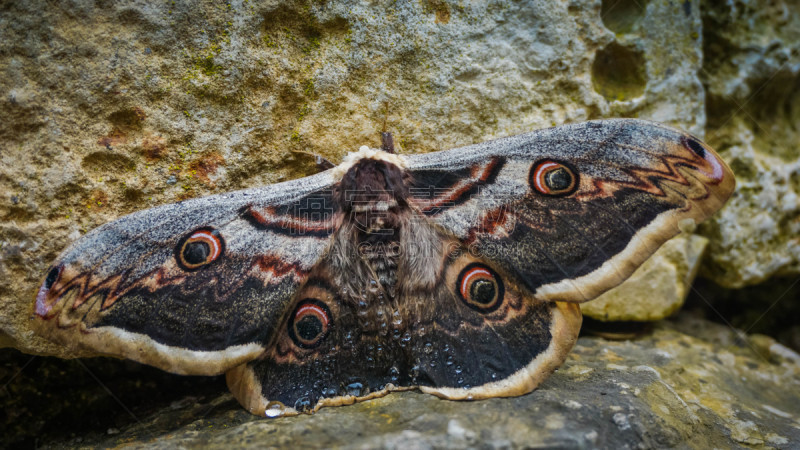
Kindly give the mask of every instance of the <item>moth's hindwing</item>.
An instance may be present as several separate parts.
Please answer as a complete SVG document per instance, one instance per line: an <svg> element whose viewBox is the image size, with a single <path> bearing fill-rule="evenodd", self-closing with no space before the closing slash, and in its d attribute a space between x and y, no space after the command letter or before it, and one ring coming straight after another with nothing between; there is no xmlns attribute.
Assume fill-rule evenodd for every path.
<svg viewBox="0 0 800 450"><path fill-rule="evenodd" d="M273 347L260 358L229 371L226 375L229 387L241 404L254 414L273 416L315 411L324 406L347 404L384 395L389 392L414 388L448 399L474 399L520 395L531 391L562 363L577 339L581 321L579 306L570 303L539 301L521 292L513 280L499 273L490 262L475 258L463 247L434 232L439 241L422 242L434 255L407 255L424 259L435 276L431 284L421 289L414 275L402 263L397 272L408 282L400 282L399 290L407 294L393 301L377 296L367 303L356 297L341 294L342 278L320 269L309 278L308 287L302 290ZM330 267L335 262L322 260L320 265Z"/></svg>

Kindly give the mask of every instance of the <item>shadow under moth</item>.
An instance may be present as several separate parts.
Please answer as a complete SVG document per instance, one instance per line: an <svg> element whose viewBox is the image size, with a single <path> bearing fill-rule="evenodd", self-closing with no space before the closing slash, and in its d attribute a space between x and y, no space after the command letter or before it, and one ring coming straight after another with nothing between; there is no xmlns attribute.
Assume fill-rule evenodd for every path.
<svg viewBox="0 0 800 450"><path fill-rule="evenodd" d="M625 119L595 121L547 129L451 150L419 155L395 155L390 137L379 150L362 147L337 166L309 177L258 188L194 199L141 211L94 229L68 247L50 268L36 297L32 317L36 331L58 343L143 362L177 374L212 375L225 373L230 391L249 412L272 417L308 412L413 388L448 399L477 399L528 394L562 363L576 341L582 319L578 305L621 283L666 240L677 234L681 223L704 220L722 206L734 188L734 174L711 148L686 133L652 122Z"/></svg>

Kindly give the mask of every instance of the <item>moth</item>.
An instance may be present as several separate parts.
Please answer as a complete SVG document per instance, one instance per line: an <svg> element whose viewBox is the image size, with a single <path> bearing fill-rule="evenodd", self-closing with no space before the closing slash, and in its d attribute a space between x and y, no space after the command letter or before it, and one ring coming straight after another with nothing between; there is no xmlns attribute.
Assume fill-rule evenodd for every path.
<svg viewBox="0 0 800 450"><path fill-rule="evenodd" d="M449 399L476 399L521 395L533 390L564 361L575 342L583 319L578 305L621 283L686 221L702 221L722 206L736 184L731 170L711 148L686 133L653 122L623 119L572 124L435 153L407 155L396 154L389 138L380 149L362 147L333 168L302 179L191 200L137 212L93 230L69 246L48 271L33 305L32 325L41 334L64 345L135 360L178 374L213 375L224 373L233 396L251 413L273 417L316 411L323 406L348 404L411 388Z"/></svg>

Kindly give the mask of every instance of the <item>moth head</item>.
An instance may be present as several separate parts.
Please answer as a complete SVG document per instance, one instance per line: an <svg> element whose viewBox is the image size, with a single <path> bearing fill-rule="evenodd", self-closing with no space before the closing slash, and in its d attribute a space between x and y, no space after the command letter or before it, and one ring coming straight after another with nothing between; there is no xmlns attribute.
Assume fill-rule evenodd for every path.
<svg viewBox="0 0 800 450"><path fill-rule="evenodd" d="M394 165L401 169L406 169L408 165L406 158L402 155L394 153L390 153L380 149L372 149L367 146L361 146L357 152L348 153L345 157L340 165L336 166L333 170L333 174L336 179L340 179L357 163L362 160L376 160L385 161Z"/></svg>
<svg viewBox="0 0 800 450"><path fill-rule="evenodd" d="M408 175L401 167L386 159L362 158L354 163L345 173L335 191L335 196L338 203L346 211L360 212L367 209L385 211L395 207L405 205L409 194L406 181Z"/></svg>

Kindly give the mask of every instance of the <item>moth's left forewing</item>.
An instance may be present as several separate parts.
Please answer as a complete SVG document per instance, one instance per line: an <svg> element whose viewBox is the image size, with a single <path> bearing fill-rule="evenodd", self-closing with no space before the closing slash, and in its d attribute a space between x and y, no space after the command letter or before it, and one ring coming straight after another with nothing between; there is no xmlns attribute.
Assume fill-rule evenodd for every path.
<svg viewBox="0 0 800 450"><path fill-rule="evenodd" d="M330 188L334 181L328 173L267 187L196 199L138 212L97 228L74 243L54 262L39 291L33 306L32 326L41 334L66 346L136 360L176 373L216 375L257 357L268 343L297 288L328 246L334 215L329 200Z"/></svg>
<svg viewBox="0 0 800 450"><path fill-rule="evenodd" d="M505 273L517 280L540 300L579 302L590 300L623 281L665 241L679 232L679 224L686 220L702 221L724 204L734 188L734 177L729 168L713 150L688 134L653 122L623 119L589 122L544 130L439 153L408 157L411 176L420 180L414 204L439 227L463 242L473 251L498 264ZM461 173L458 179L447 173Z"/></svg>

